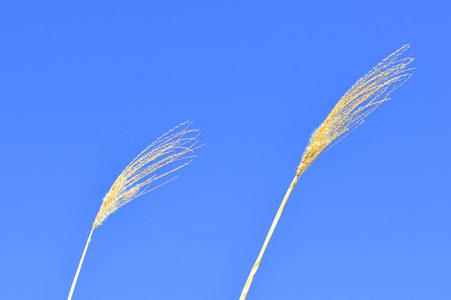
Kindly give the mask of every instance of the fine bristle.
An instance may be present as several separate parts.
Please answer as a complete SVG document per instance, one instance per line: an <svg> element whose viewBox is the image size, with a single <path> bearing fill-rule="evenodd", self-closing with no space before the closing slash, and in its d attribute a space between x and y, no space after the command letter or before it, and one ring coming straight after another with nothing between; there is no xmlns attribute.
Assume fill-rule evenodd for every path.
<svg viewBox="0 0 451 300"><path fill-rule="evenodd" d="M126 167L115 181L108 193L106 194L93 225L92 230L97 227L111 214L122 206L136 198L161 186L176 178L175 177L155 186L150 186L153 182L189 164L191 161L177 164L176 162L194 157L193 152L197 147L198 130L188 128L192 122L185 122L174 128L162 136L149 146L142 152ZM160 168L167 167L164 169Z"/></svg>
<svg viewBox="0 0 451 300"><path fill-rule="evenodd" d="M307 147L304 152L301 162L297 170L298 178L312 162L323 152L333 146L332 142L339 141L356 128L363 123L364 119L372 112L383 102L389 99L388 96L411 76L407 71L412 70L405 67L414 60L410 56L399 58L409 47L409 45L405 45L382 61L368 73L360 79L346 92L333 109L322 124L313 132Z"/></svg>

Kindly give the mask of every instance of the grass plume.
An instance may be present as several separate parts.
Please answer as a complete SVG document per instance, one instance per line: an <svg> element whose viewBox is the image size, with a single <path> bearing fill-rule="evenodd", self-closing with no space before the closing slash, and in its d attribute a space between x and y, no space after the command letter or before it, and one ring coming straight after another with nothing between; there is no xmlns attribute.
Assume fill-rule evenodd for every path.
<svg viewBox="0 0 451 300"><path fill-rule="evenodd" d="M264 253L282 213L284 207L291 192L302 174L319 156L346 136L356 128L363 123L364 119L382 103L389 99L390 94L407 80L411 75L407 66L414 60L409 56L401 56L409 47L409 45L405 45L378 64L368 73L357 81L342 97L324 121L313 133L305 150L295 175L284 197L267 235L257 259L252 268L239 299L244 300L246 297L255 274L257 271Z"/></svg>
<svg viewBox="0 0 451 300"><path fill-rule="evenodd" d="M121 207L132 200L149 192L175 179L177 176L173 178L156 185L151 185L157 180L178 170L191 162L189 159L194 157L194 150L198 148L198 130L194 129L188 129L192 122L185 122L172 129L159 138L138 155L122 172L115 181L103 200L98 213L93 223L91 231L87 241L75 276L69 293L68 300L72 298L73 293L84 258L94 230L105 221L106 218Z"/></svg>

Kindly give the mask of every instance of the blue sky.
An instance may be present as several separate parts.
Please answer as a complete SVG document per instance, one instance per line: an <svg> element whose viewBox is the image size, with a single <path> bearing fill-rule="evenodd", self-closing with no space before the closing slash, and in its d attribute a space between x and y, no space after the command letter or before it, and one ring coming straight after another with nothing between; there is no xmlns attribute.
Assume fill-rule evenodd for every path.
<svg viewBox="0 0 451 300"><path fill-rule="evenodd" d="M408 42L415 59L413 76L356 131L313 164L301 178L291 196L246 299L451 299L449 284L451 276L450 131L450 3L446 1L98 1L3 1L0 5L0 82L1 192L0 295L2 299L66 299L83 247L104 195L120 172L137 154L167 130L184 121L194 119L193 128L201 129L201 141L206 143L193 163L179 172L179 179L124 206L95 231L72 299L237 299L311 134L349 87L382 59Z"/></svg>

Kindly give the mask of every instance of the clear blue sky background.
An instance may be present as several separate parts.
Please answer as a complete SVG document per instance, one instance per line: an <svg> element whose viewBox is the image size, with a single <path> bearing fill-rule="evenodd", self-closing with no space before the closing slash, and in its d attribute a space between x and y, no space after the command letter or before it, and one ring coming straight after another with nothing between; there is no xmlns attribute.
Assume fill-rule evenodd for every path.
<svg viewBox="0 0 451 300"><path fill-rule="evenodd" d="M73 299L237 299L310 136L346 90L377 63L406 43L411 43L415 69L413 77L369 118L366 123L316 162L305 173L294 190L246 299L451 299L451 268L450 113L450 1L378 1L97 1L2 1L0 5L0 126L1 188L0 299L65 299L93 221L103 197L124 167L142 150L164 132L183 121L194 119L193 127L201 129L204 146L193 163L179 172L179 179L121 208L94 232Z"/></svg>

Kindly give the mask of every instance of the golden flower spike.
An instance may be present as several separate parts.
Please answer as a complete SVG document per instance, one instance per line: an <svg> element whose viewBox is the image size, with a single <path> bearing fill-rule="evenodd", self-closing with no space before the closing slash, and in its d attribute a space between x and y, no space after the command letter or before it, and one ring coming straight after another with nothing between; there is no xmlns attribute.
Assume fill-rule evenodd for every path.
<svg viewBox="0 0 451 300"><path fill-rule="evenodd" d="M288 198L302 173L323 153L329 149L339 141L345 137L357 127L362 124L365 118L384 101L388 100L388 96L412 75L406 72L412 69L405 68L414 60L409 56L403 58L399 57L409 48L409 45L405 45L382 61L367 74L356 82L344 95L339 101L324 121L313 133L303 155L295 175L284 197L267 235L257 259L252 268L239 299L243 300L245 299L255 274L258 268L269 241L278 222Z"/></svg>
<svg viewBox="0 0 451 300"><path fill-rule="evenodd" d="M73 293L79 274L93 231L111 214L127 203L138 197L151 191L175 179L177 176L162 183L155 186L151 186L153 182L180 169L192 161L182 162L181 161L195 157L193 151L201 146L196 146L198 141L198 130L194 129L188 129L192 122L184 122L171 130L159 138L138 155L122 172L116 180L104 198L101 206L93 224L74 278L68 298L68 300L72 298ZM165 171L159 169L171 164Z"/></svg>

